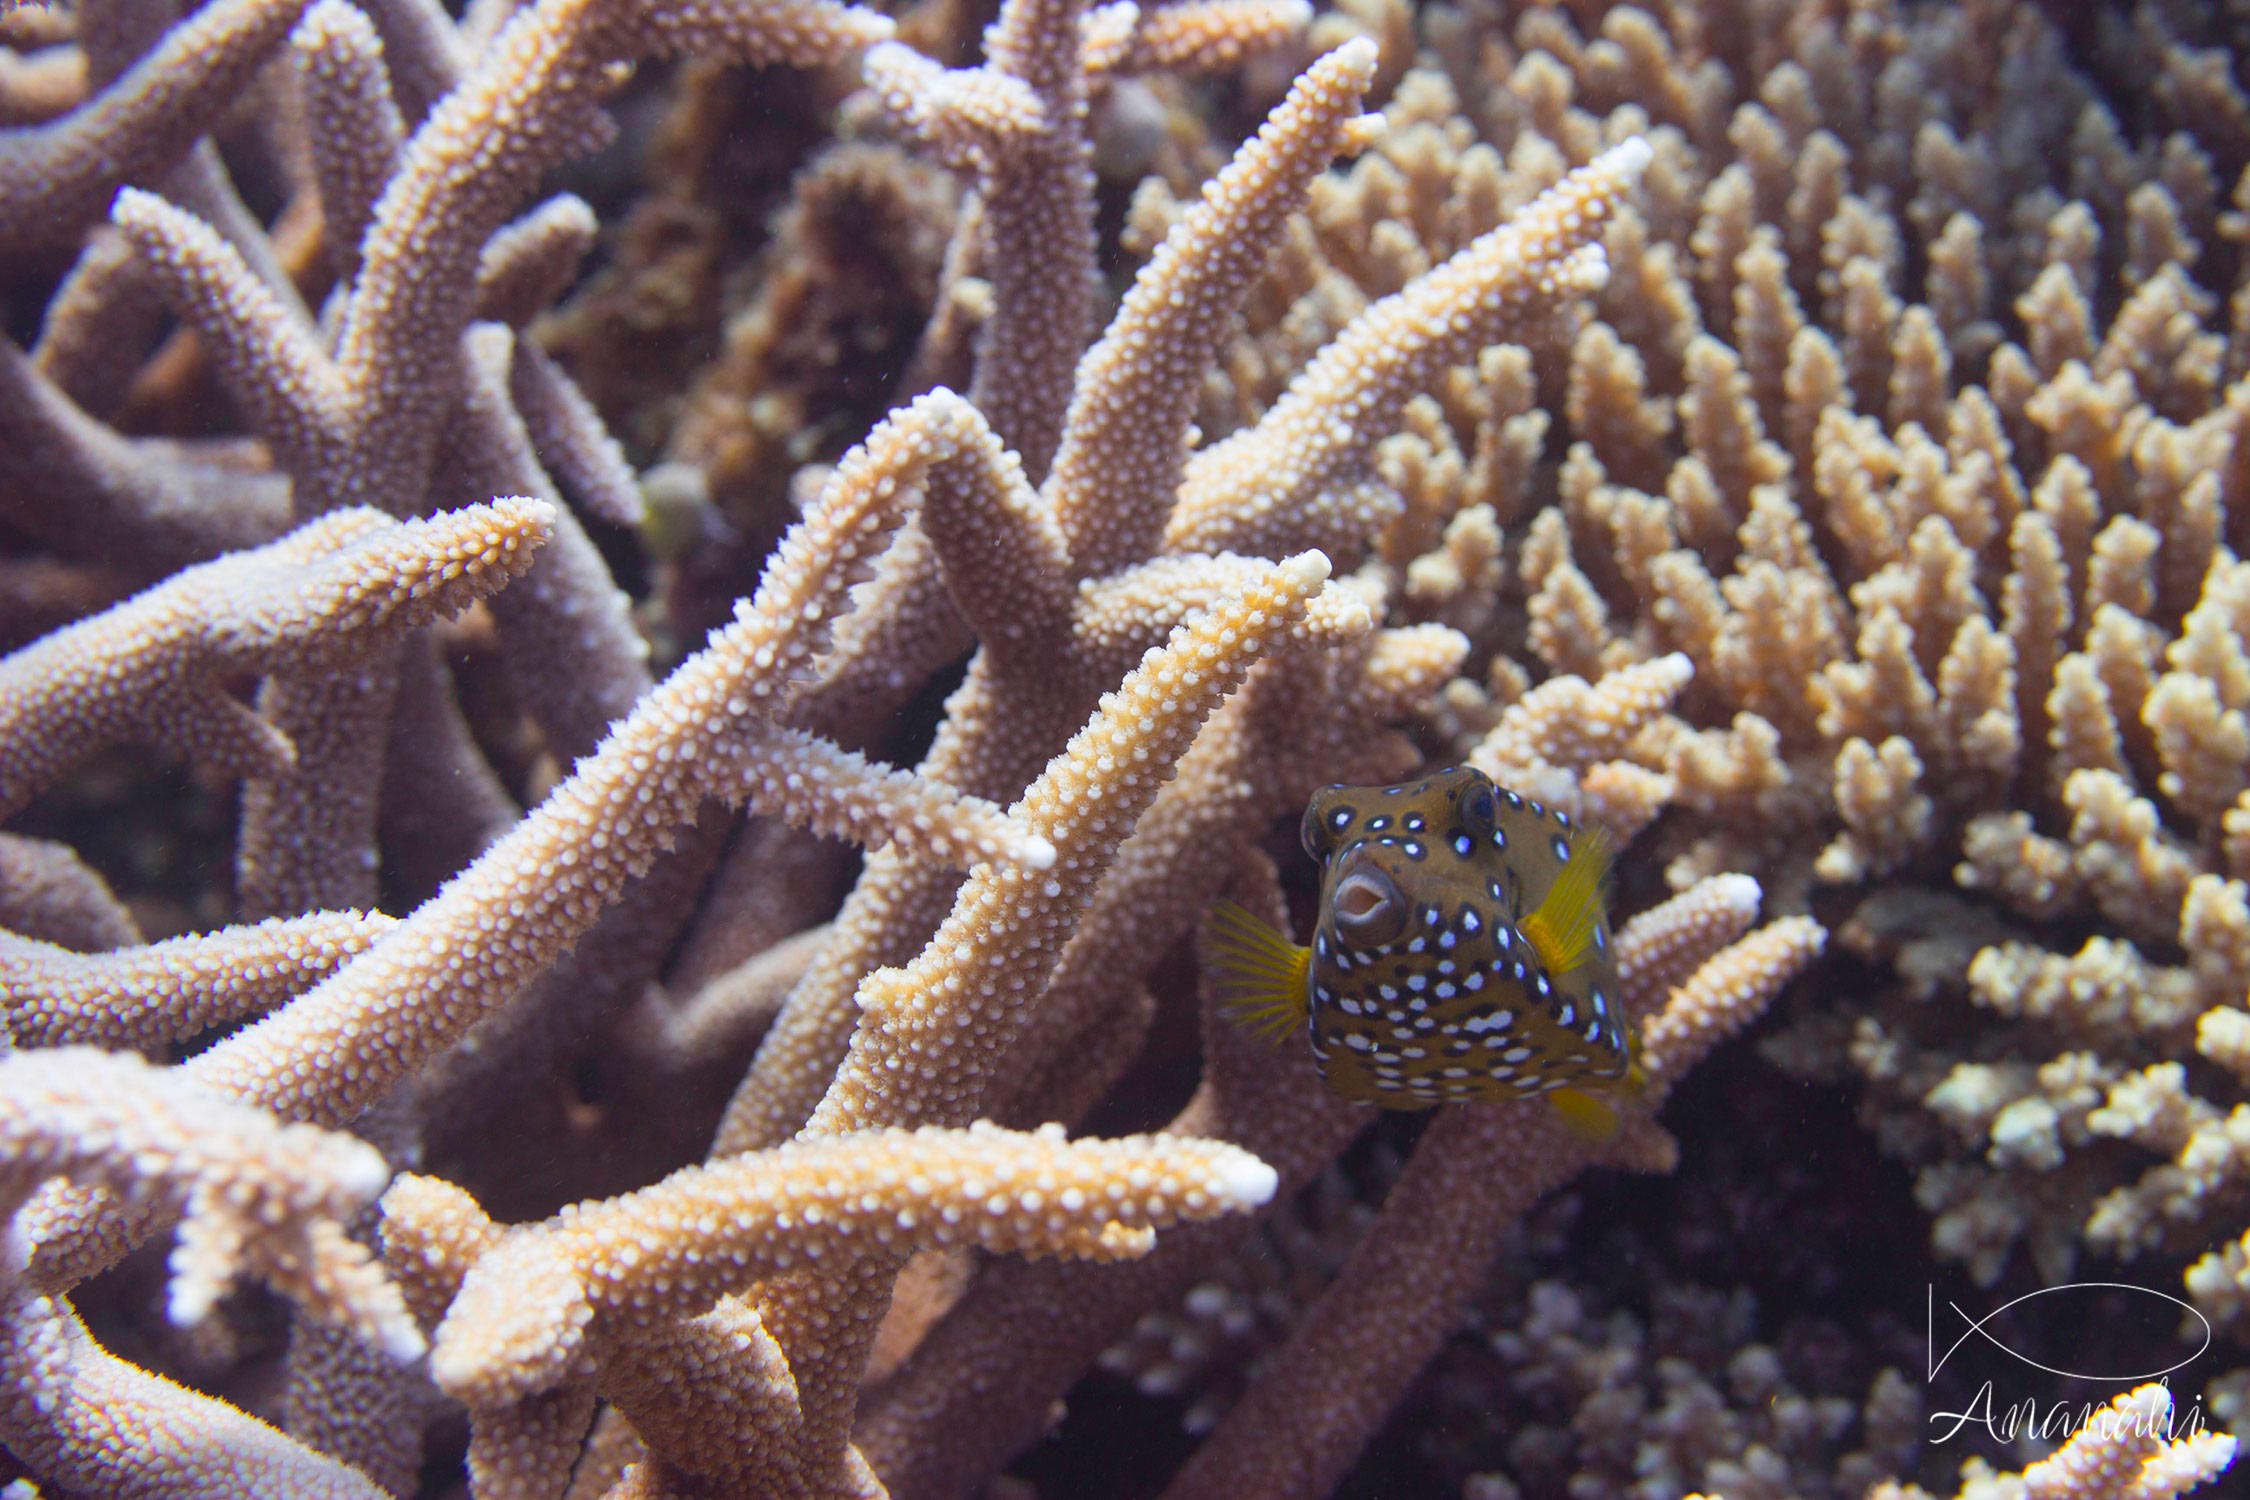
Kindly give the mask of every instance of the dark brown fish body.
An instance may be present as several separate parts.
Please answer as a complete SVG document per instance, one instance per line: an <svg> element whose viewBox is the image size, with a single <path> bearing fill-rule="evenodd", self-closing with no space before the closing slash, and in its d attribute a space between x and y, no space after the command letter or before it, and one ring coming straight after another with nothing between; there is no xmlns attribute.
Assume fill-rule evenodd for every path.
<svg viewBox="0 0 2250 1500"><path fill-rule="evenodd" d="M1309 1027L1313 1052L1330 1086L1345 1097L1394 1108L1426 1108L1438 1103L1527 1096L1576 1083L1624 1082L1633 1071L1633 1032L1618 1000L1618 980L1600 884L1606 841L1563 815L1498 787L1473 768L1458 767L1390 787L1330 787L1313 796L1303 823L1304 846L1324 865L1319 919L1309 964Z"/></svg>

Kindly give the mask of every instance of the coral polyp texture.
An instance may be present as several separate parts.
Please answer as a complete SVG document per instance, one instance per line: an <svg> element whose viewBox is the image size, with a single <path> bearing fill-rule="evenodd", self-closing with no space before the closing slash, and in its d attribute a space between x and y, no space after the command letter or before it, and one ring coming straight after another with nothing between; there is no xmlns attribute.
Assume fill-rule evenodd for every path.
<svg viewBox="0 0 2250 1500"><path fill-rule="evenodd" d="M903 3L882 12L833 0L0 0L0 1405L0 1489L14 1497L1193 1497L2176 1496L2222 1474L2250 1399L2250 541L2250 40L2234 5L1781 0ZM1379 1112L1328 1091L1306 1045L1232 1024L1215 905L1301 932L1315 876L1290 835L1318 787L1392 784L1453 764L1607 835L1616 986L1638 1059L1613 1132L1528 1099Z"/></svg>

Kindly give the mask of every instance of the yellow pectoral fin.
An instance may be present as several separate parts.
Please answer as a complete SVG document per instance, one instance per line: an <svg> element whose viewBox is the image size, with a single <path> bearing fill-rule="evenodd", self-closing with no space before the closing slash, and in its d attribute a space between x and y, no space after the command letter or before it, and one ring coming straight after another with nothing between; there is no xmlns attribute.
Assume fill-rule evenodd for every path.
<svg viewBox="0 0 2250 1500"><path fill-rule="evenodd" d="M1572 856L1535 910L1519 926L1550 975L1564 975L1587 961L1593 952L1593 940L1603 914L1604 893L1603 884L1612 856L1611 842L1605 831L1595 826L1581 835L1571 852Z"/></svg>
<svg viewBox="0 0 2250 1500"><path fill-rule="evenodd" d="M1605 1100L1574 1088L1564 1087L1552 1090L1547 1096L1552 1106L1574 1135L1590 1143L1604 1145L1616 1140L1622 1129L1622 1119L1615 1107Z"/></svg>
<svg viewBox="0 0 2250 1500"><path fill-rule="evenodd" d="M1204 937L1206 959L1213 973L1221 1010L1232 1021L1276 1042L1306 1024L1309 1012L1310 949L1293 942L1232 901L1220 901L1213 910Z"/></svg>

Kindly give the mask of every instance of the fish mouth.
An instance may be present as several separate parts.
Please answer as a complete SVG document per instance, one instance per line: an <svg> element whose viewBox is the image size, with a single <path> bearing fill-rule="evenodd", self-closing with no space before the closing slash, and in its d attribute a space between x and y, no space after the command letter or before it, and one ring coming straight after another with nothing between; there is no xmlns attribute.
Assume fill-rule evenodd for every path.
<svg viewBox="0 0 2250 1500"><path fill-rule="evenodd" d="M1412 908L1395 880L1376 860L1362 852L1348 857L1330 893L1329 914L1339 936L1358 948L1380 948L1397 939L1405 929Z"/></svg>

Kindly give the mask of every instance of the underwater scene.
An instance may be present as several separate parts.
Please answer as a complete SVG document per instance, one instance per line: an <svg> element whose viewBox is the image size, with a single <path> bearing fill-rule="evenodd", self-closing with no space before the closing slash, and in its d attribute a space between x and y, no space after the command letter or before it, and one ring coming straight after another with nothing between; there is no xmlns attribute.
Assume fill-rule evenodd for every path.
<svg viewBox="0 0 2250 1500"><path fill-rule="evenodd" d="M0 0L0 1500L2148 1500L2247 1493L2234 1434L2250 1431L2250 2L2232 0Z"/></svg>

